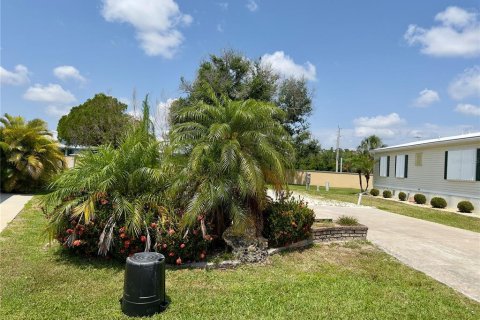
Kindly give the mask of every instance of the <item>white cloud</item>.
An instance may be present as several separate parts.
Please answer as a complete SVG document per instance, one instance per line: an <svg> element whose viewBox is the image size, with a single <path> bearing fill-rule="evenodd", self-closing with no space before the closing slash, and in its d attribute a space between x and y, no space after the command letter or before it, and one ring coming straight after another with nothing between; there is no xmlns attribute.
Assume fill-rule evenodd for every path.
<svg viewBox="0 0 480 320"><path fill-rule="evenodd" d="M56 84L51 84L44 86L36 83L33 87L29 87L23 95L24 99L33 101L42 102L61 104L66 104L77 101L75 97L70 91L63 89L60 85Z"/></svg>
<svg viewBox="0 0 480 320"><path fill-rule="evenodd" d="M480 107L470 104L458 104L455 109L456 112L462 113L466 115L480 116Z"/></svg>
<svg viewBox="0 0 480 320"><path fill-rule="evenodd" d="M458 7L448 7L445 11L438 13L435 18L440 24L427 29L411 24L404 35L405 40L411 45L421 45L421 52L428 55L450 57L458 56L465 57L474 57L480 55L480 25L477 12L470 12Z"/></svg>
<svg viewBox="0 0 480 320"><path fill-rule="evenodd" d="M119 22L132 24L136 31L136 36L140 43L141 47L147 55L153 56L160 55L166 58L172 58L183 41L184 37L178 28L182 26L187 26L191 24L193 20L192 16L181 12L176 2L172 0L103 0L102 16L109 22Z"/></svg>
<svg viewBox="0 0 480 320"><path fill-rule="evenodd" d="M155 129L156 134L159 139L164 140L166 139L169 131L169 121L168 121L171 105L178 99L174 98L170 98L165 101L162 101L157 104L154 117L154 121L153 121Z"/></svg>
<svg viewBox="0 0 480 320"><path fill-rule="evenodd" d="M439 95L436 91L428 89L425 89L420 92L418 97L416 98L414 102L414 106L419 107L427 107L432 104L436 102L440 101L440 99Z"/></svg>
<svg viewBox="0 0 480 320"><path fill-rule="evenodd" d="M304 65L300 65L295 63L292 58L287 55L282 51L277 51L272 54L264 54L261 58L261 63L262 65L271 67L273 71L277 72L282 75L286 77L293 77L298 79L303 77L308 80L315 81L316 79L316 67L308 61Z"/></svg>
<svg viewBox="0 0 480 320"><path fill-rule="evenodd" d="M229 6L229 3L227 2L218 2L220 3L217 3L220 7L222 10L228 10Z"/></svg>
<svg viewBox="0 0 480 320"><path fill-rule="evenodd" d="M248 0L246 6L249 11L254 12L258 10L258 4L253 0Z"/></svg>
<svg viewBox="0 0 480 320"><path fill-rule="evenodd" d="M480 97L480 66L475 66L472 68L467 69L459 75L451 82L449 86L448 91L450 95L453 99L460 100L470 97Z"/></svg>
<svg viewBox="0 0 480 320"><path fill-rule="evenodd" d="M80 82L84 82L87 80L80 74L79 70L72 66L63 65L65 66L60 66L55 68L53 71L54 75L58 78L65 81L65 80L72 79L76 80Z"/></svg>
<svg viewBox="0 0 480 320"><path fill-rule="evenodd" d="M380 115L373 117L362 117L354 119L353 122L355 126L354 130L357 137L364 137L375 134L381 137L390 137L395 136L396 132L395 128L400 126L404 124L405 120L401 118L397 113L392 113L386 116Z"/></svg>
<svg viewBox="0 0 480 320"><path fill-rule="evenodd" d="M9 71L0 66L0 81L2 84L17 85L21 85L26 84L30 81L28 68L20 64L15 66L14 71Z"/></svg>
<svg viewBox="0 0 480 320"><path fill-rule="evenodd" d="M45 111L45 112L50 115L54 117L60 117L69 113L71 107L61 107L53 105L48 105Z"/></svg>

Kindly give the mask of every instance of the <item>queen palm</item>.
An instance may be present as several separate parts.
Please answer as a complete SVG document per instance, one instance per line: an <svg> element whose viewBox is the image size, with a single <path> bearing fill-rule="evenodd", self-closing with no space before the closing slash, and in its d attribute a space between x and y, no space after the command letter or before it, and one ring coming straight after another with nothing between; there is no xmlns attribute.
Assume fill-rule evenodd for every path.
<svg viewBox="0 0 480 320"><path fill-rule="evenodd" d="M284 117L284 112L273 104L254 100L234 101L224 97L218 99L210 88L205 88L210 94L211 105L200 101L182 109L177 115L170 136L174 154L184 160L172 189L175 194L184 194L188 200L183 218L184 223L188 225L203 217L210 218L216 227L216 235L220 235L231 222L236 232L244 232L249 221L256 223L258 233L261 226L261 214L266 198L266 184L270 183L276 188L281 188L286 182L286 169L290 167L294 154L290 137L278 120Z"/></svg>
<svg viewBox="0 0 480 320"><path fill-rule="evenodd" d="M7 192L27 192L32 191L46 183L50 178L64 168L64 158L57 142L53 139L51 134L48 130L45 122L39 119L35 119L27 122L21 117L17 117L6 114L0 121L2 125L0 132L0 143L2 163L2 189Z"/></svg>

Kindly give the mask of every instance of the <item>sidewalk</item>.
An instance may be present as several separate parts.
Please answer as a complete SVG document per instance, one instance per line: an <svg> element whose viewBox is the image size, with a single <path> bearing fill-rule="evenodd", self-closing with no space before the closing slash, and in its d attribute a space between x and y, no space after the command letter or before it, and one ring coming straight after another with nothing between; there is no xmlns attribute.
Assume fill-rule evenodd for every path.
<svg viewBox="0 0 480 320"><path fill-rule="evenodd" d="M0 232L2 232L7 226L17 215L23 208L27 202L31 200L33 196L31 195L26 195L10 194L0 193Z"/></svg>

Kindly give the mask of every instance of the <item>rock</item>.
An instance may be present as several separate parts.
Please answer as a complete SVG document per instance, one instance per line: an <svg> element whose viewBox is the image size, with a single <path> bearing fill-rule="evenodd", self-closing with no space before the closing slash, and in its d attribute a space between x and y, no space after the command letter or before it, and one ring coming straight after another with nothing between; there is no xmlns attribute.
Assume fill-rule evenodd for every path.
<svg viewBox="0 0 480 320"><path fill-rule="evenodd" d="M231 247L234 257L242 262L252 263L263 262L268 258L268 254L267 250L268 246L268 241L264 238L255 236L255 232L252 232L252 229L247 230L245 233L239 235L234 233L232 227L228 227L225 231L222 236L227 245Z"/></svg>

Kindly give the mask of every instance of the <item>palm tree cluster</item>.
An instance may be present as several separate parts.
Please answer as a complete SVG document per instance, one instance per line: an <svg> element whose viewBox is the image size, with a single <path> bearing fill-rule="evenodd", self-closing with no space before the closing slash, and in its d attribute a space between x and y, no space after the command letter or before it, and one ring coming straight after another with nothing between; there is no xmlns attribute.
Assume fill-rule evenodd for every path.
<svg viewBox="0 0 480 320"><path fill-rule="evenodd" d="M357 154L353 157L352 164L353 170L357 172L359 177L359 181L361 192L368 190L370 178L373 172L375 162L373 156L370 151L377 148L385 147L386 145L382 142L381 138L375 135L372 135L363 139L360 144L357 148ZM363 187L362 174L365 176L366 184L365 190Z"/></svg>
<svg viewBox="0 0 480 320"><path fill-rule="evenodd" d="M53 139L51 134L48 130L45 122L39 119L35 119L27 122L21 117L17 117L6 114L0 121L2 125L0 129L1 184L2 190L8 192L30 192L42 186L50 179L64 168L65 163L63 155L59 148L58 143Z"/></svg>

